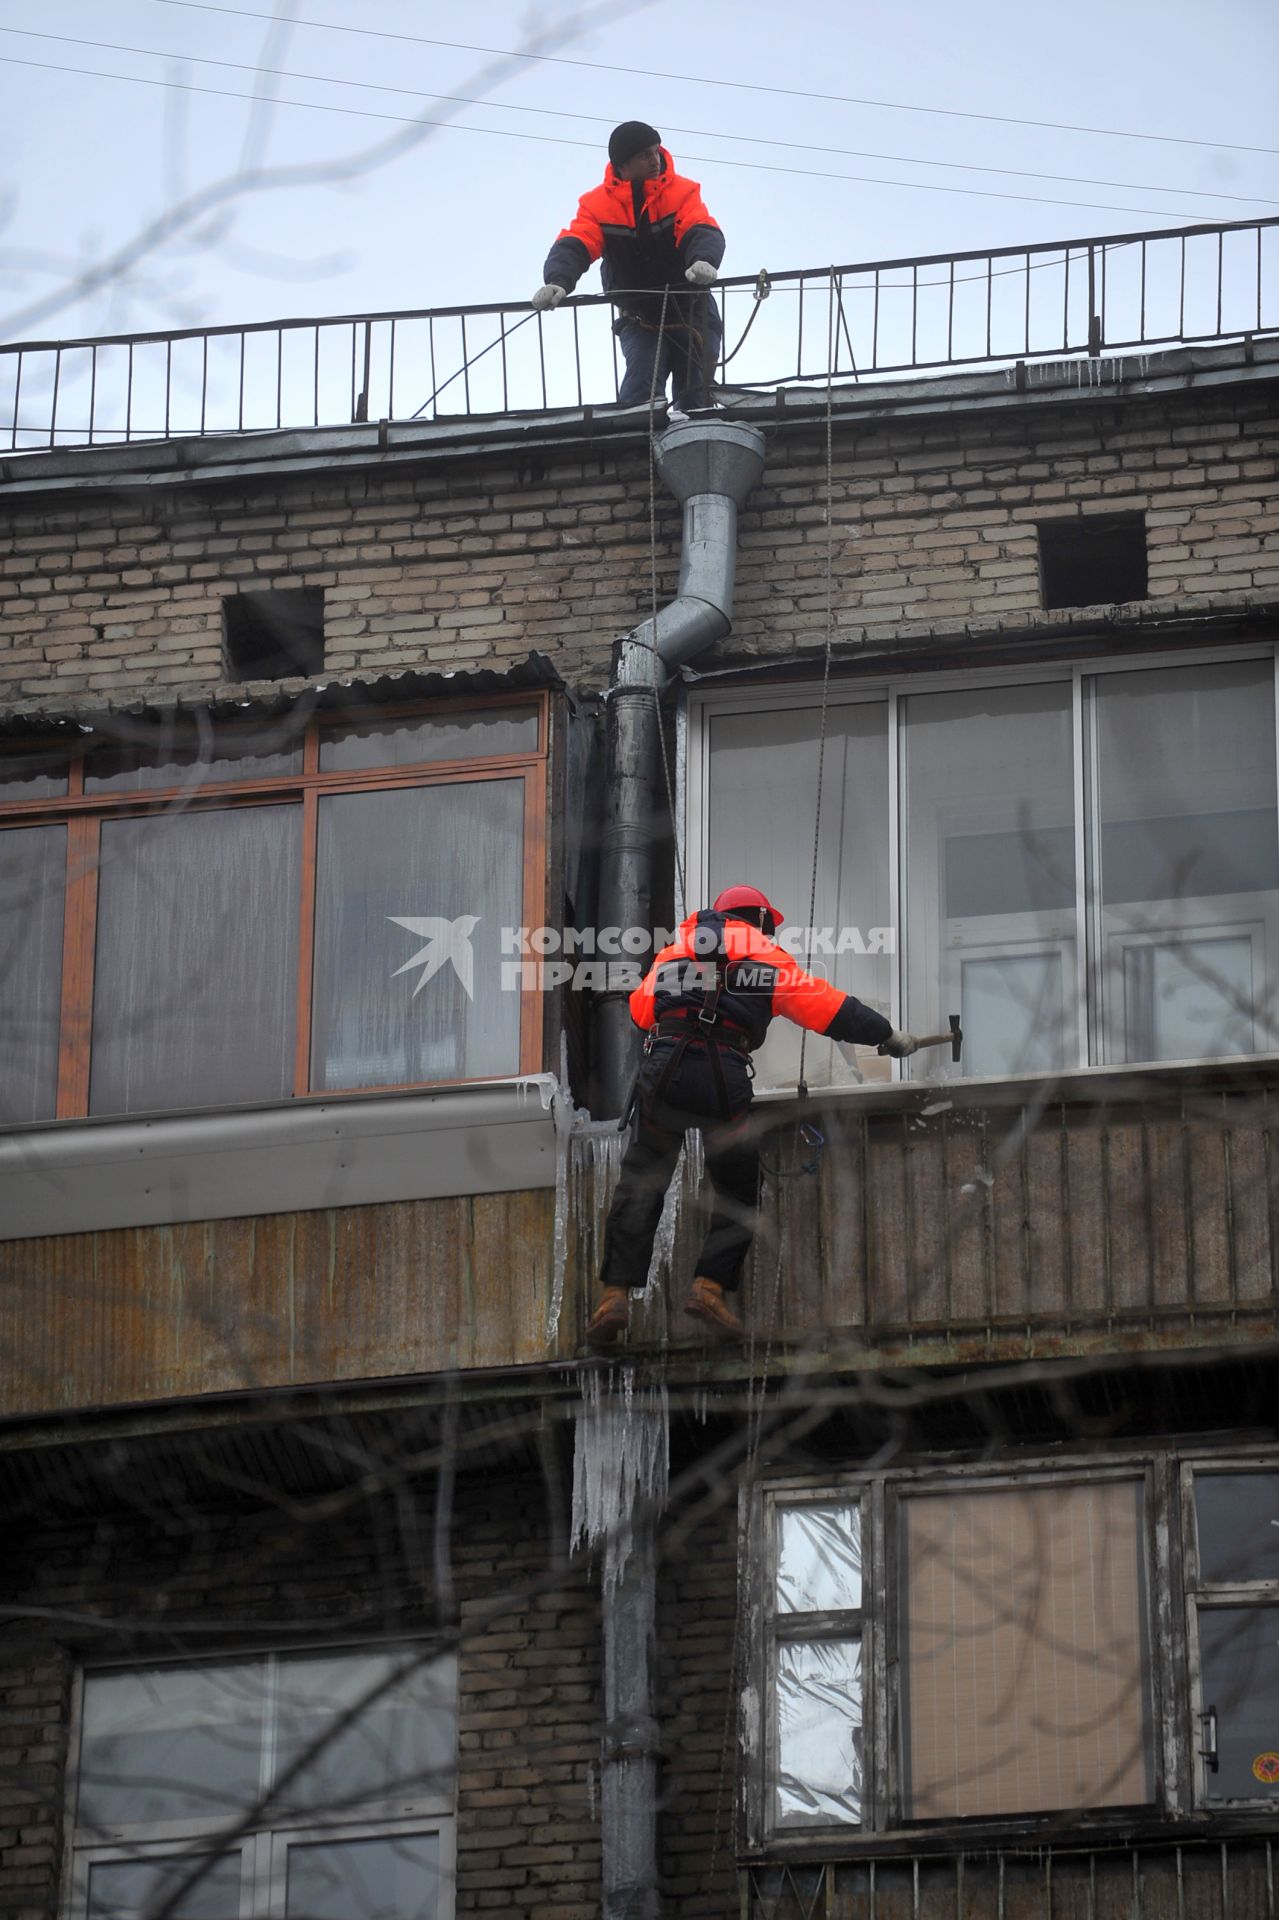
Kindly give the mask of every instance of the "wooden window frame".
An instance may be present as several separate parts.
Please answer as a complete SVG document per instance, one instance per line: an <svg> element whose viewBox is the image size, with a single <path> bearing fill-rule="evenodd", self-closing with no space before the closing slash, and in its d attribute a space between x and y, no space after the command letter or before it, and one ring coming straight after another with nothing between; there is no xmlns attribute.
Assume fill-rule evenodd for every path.
<svg viewBox="0 0 1279 1920"><path fill-rule="evenodd" d="M312 1089L310 1075L319 802L330 795L454 785L494 779L522 780L524 817L520 924L540 925L546 912L550 703L546 692L513 691L501 694L335 709L310 716L301 727L301 767L293 772L213 782L195 792L190 785L106 793L85 793L85 765L98 741L21 740L13 748L24 757L44 747L69 754L68 790L65 795L0 803L0 828L65 823L68 829L56 1120L88 1118L100 836L104 821L162 812L178 803L187 812L293 803L302 806L296 1013L292 1099L335 1100L371 1094L484 1084L494 1075L341 1089ZM320 742L326 731L358 723L418 719L517 706L536 713L537 745L530 750L373 768L320 771ZM507 1079L537 1073L542 1066L543 998L533 986L520 985L519 1062Z"/></svg>
<svg viewBox="0 0 1279 1920"><path fill-rule="evenodd" d="M962 1833L964 1847L1030 1836L1049 1825L1114 1836L1138 1825L1160 1827L1189 1812L1192 1734L1181 1630L1183 1582L1175 1542L1180 1532L1177 1480L1181 1460L1169 1450L1146 1448L1105 1458L1032 1459L996 1471L970 1462L850 1473L836 1478L780 1480L743 1493L739 1514L739 1563L746 1571L742 1603L747 1653L740 1707L739 1821L743 1855L748 1858L853 1857L890 1844L918 1845L927 1840ZM1146 1592L1152 1798L1141 1806L915 1819L903 1816L901 1663L904 1610L900 1587L901 1503L912 1494L977 1493L1094 1484L1101 1480L1140 1481L1142 1488L1141 1548ZM861 1822L780 1826L775 1817L776 1750L775 1651L779 1637L775 1602L777 1514L781 1507L861 1506L863 1577L861 1609L798 1618L814 1624L814 1638L857 1633L862 1639L863 1801ZM1250 1464L1224 1454L1194 1456L1199 1469Z"/></svg>

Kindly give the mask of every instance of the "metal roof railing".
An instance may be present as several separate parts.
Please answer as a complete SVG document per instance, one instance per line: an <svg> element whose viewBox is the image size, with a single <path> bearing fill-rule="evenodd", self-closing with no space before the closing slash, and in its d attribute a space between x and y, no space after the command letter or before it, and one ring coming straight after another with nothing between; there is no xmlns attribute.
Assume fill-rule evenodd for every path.
<svg viewBox="0 0 1279 1920"><path fill-rule="evenodd" d="M621 363L613 331L616 297L574 297L553 314L537 314L525 302L287 320L167 332L0 345L0 448L13 452L214 434L310 429L369 421L441 420L606 405L616 400ZM715 288L725 327L716 383L756 390L817 381L859 382L1035 360L1099 357L1279 332L1279 216L1266 219L729 278ZM680 317L696 319L698 295L679 294Z"/></svg>

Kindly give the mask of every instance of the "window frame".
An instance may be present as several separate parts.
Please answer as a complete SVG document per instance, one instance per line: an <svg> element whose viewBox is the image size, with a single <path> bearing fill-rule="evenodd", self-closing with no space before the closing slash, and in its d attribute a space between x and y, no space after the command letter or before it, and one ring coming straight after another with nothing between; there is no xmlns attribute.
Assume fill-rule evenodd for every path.
<svg viewBox="0 0 1279 1920"><path fill-rule="evenodd" d="M1096 719L1090 711L1090 685L1107 675L1271 661L1274 687L1276 792L1279 797L1279 644L1232 641L1221 645L1111 655L1084 660L1065 657L1033 664L831 679L828 698L831 704L887 703L889 820L888 872L891 925L897 930L890 971L891 989L887 1017L899 1028L905 1009L907 954L903 934L907 854L902 831L905 801L900 700L913 695L1056 683L1069 685L1071 704L1075 895L1074 980L1067 983L1066 1007L1074 1013L1074 1045L1067 1045L1064 1071L1111 1072L1130 1064L1109 1059L1106 995L1113 964L1103 947L1102 904L1090 897L1100 826L1097 806ZM822 692L820 679L695 688L682 698L678 716L680 786L678 812L686 892L676 900L677 919L705 900L710 868L709 824L710 726L714 717L751 712L820 708ZM1265 1057L1279 1050L1279 1037L1260 1055L1203 1055L1203 1061ZM909 1064L891 1062L892 1081L911 1081ZM790 1097L791 1088L761 1088L761 1097ZM791 919L805 912L809 874L805 865L802 900ZM1279 990L1279 953L1275 953L1276 986ZM1157 1063L1131 1063L1139 1070Z"/></svg>
<svg viewBox="0 0 1279 1920"><path fill-rule="evenodd" d="M540 925L545 913L548 860L549 695L543 690L515 690L499 694L336 708L309 716L299 728L300 765L295 772L105 793L85 793L85 764L98 742L89 737L70 744L49 741L49 751L61 746L70 760L67 794L0 803L0 828L67 824L67 838L56 1108L42 1121L138 1117L89 1112L98 867L102 826L111 820L161 813L178 804L186 813L292 804L301 807L295 1019L291 1100L350 1099L370 1094L489 1083L494 1075L330 1089L311 1085L319 803L335 795L454 785L501 779L522 782L524 831L521 867L520 925ZM535 713L537 745L529 750L379 767L320 771L320 746L326 732L355 723L447 719L451 713L516 707ZM506 1080L539 1072L543 1050L543 1000L532 984L520 984L518 1061ZM24 738L13 744L14 758L26 758L44 744ZM4 768L4 747L0 745L0 778Z"/></svg>
<svg viewBox="0 0 1279 1920"><path fill-rule="evenodd" d="M779 1645L791 1640L824 1641L857 1637L862 1651L862 1685L863 1805L877 1799L865 1758L881 1751L874 1714L878 1706L878 1690L869 1679L881 1651L877 1641L883 1626L867 1602L880 1561L874 1550L876 1482L856 1477L836 1488L822 1487L801 1500L777 1500L774 1487L763 1488L763 1571L760 1593L763 1667L760 1696L764 1713L759 1787L761 1810L771 1832L790 1838L833 1830L817 1822L784 1825L777 1820L774 1801L779 1779L779 1716L776 1710L777 1652ZM784 1508L831 1506L857 1507L860 1520L862 1606L814 1612L784 1612L765 1603L767 1594L776 1595L779 1558L779 1514ZM799 1623L794 1633L779 1630L779 1622ZM833 1831L846 1832L850 1828L838 1825Z"/></svg>
<svg viewBox="0 0 1279 1920"><path fill-rule="evenodd" d="M1195 1484L1197 1475L1241 1474L1261 1471L1279 1474L1279 1456L1259 1452L1220 1459L1198 1456L1181 1462L1179 1492L1184 1545L1187 1684L1194 1805L1200 1813L1265 1812L1273 1819L1277 1808L1276 1796L1239 1797L1211 1796L1208 1791L1209 1768L1204 1739L1205 1708L1199 1627L1200 1613L1216 1609L1271 1606L1279 1619L1279 1578L1207 1582L1201 1575Z"/></svg>
<svg viewBox="0 0 1279 1920"><path fill-rule="evenodd" d="M739 1565L745 1569L741 1601L747 1643L739 1708L742 1788L739 1809L744 1852L750 1859L867 1853L890 1843L917 1845L950 1835L961 1836L964 1847L1034 1834L1046 1824L1110 1835L1140 1826L1164 1829L1196 1812L1265 1812L1273 1819L1275 1802L1203 1802L1196 1790L1198 1701L1187 1682L1186 1617L1192 1592L1177 1549L1185 1522L1188 1478L1196 1471L1279 1469L1279 1452L1190 1452L1145 1447L1106 1456L1031 1457L995 1469L967 1459L814 1477L788 1476L743 1491L739 1502ZM900 1573L904 1501L913 1494L976 1493L1097 1484L1102 1481L1141 1482L1140 1548L1145 1598L1151 1799L1140 1804L1054 1812L968 1815L918 1819L904 1818L902 1672L904 1612ZM863 1816L861 1822L784 1826L776 1820L775 1618L777 1514L782 1506L863 1505ZM838 1633L835 1617L812 1615L822 1620L832 1638Z"/></svg>
<svg viewBox="0 0 1279 1920"><path fill-rule="evenodd" d="M443 1658L452 1661L453 1759L448 1792L390 1796L343 1807L327 1826L296 1810L275 1824L250 1829L214 1850L221 1858L240 1855L240 1920L284 1920L289 1849L298 1844L436 1834L440 1844L440 1901L436 1920L451 1920L455 1907L458 1800L460 1772L460 1661L448 1647L433 1655L423 1647L424 1663ZM81 1839L77 1818L86 1686L95 1676L160 1665L183 1671L255 1660L270 1663L269 1698L277 1699L279 1664L288 1660L413 1650L411 1639L389 1647L356 1642L283 1647L242 1647L182 1660L83 1663L76 1672L72 1695L64 1803L64 1851L61 1911L71 1920L85 1920L91 1868L96 1864L197 1855L203 1842L218 1842L237 1828L238 1816L127 1824L94 1830L94 1838Z"/></svg>

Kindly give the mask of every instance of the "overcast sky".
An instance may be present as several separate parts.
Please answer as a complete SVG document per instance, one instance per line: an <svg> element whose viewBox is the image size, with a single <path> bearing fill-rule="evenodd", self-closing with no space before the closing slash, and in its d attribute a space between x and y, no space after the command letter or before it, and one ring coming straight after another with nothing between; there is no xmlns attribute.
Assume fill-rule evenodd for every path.
<svg viewBox="0 0 1279 1920"><path fill-rule="evenodd" d="M850 0L625 0L577 17L567 7L424 0L250 0L238 8L170 0L3 0L0 11L6 178L0 245L0 334L17 339L529 298L551 239L602 172L608 129L625 117L653 121L683 169L697 178L729 241L724 273L746 273L1279 213L1279 157L1278 125L1279 5L1261 0L1077 0L1071 8L1008 0ZM203 216L139 255L126 273L68 301L67 284L136 241L151 221L205 193ZM391 139L407 148L351 177L217 196L238 169L344 168ZM510 50L579 18L589 23L554 47L561 59L514 63L430 40ZM1163 140L952 116L958 112L1165 136ZM422 139L396 121L447 114L455 123ZM480 105L446 104L446 94L484 96Z"/></svg>

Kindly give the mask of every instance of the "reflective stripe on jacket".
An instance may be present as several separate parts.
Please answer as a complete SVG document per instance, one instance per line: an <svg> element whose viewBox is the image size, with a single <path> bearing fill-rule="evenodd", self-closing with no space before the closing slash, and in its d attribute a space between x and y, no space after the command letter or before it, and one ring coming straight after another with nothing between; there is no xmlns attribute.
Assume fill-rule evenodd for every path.
<svg viewBox="0 0 1279 1920"><path fill-rule="evenodd" d="M714 990L718 962L722 962L724 985L718 1004L719 1018L730 1031L744 1034L752 1051L762 1044L772 1017L780 1014L800 1026L839 1041L876 1045L887 1039L893 1028L885 1017L829 983L805 971L794 957L749 923L706 909L689 916L682 924L676 941L657 955L642 984L630 995L629 1006L635 1024L646 1030L668 1015L689 1015L695 1020Z"/></svg>
<svg viewBox="0 0 1279 1920"><path fill-rule="evenodd" d="M718 268L724 252L724 236L704 205L699 184L676 173L670 153L662 147L663 171L657 178L633 183L620 178L610 163L602 184L581 197L576 216L554 243L543 269L544 281L572 291L580 277L594 261L603 257L602 279L605 289L653 289L682 284L686 267L701 259Z"/></svg>

